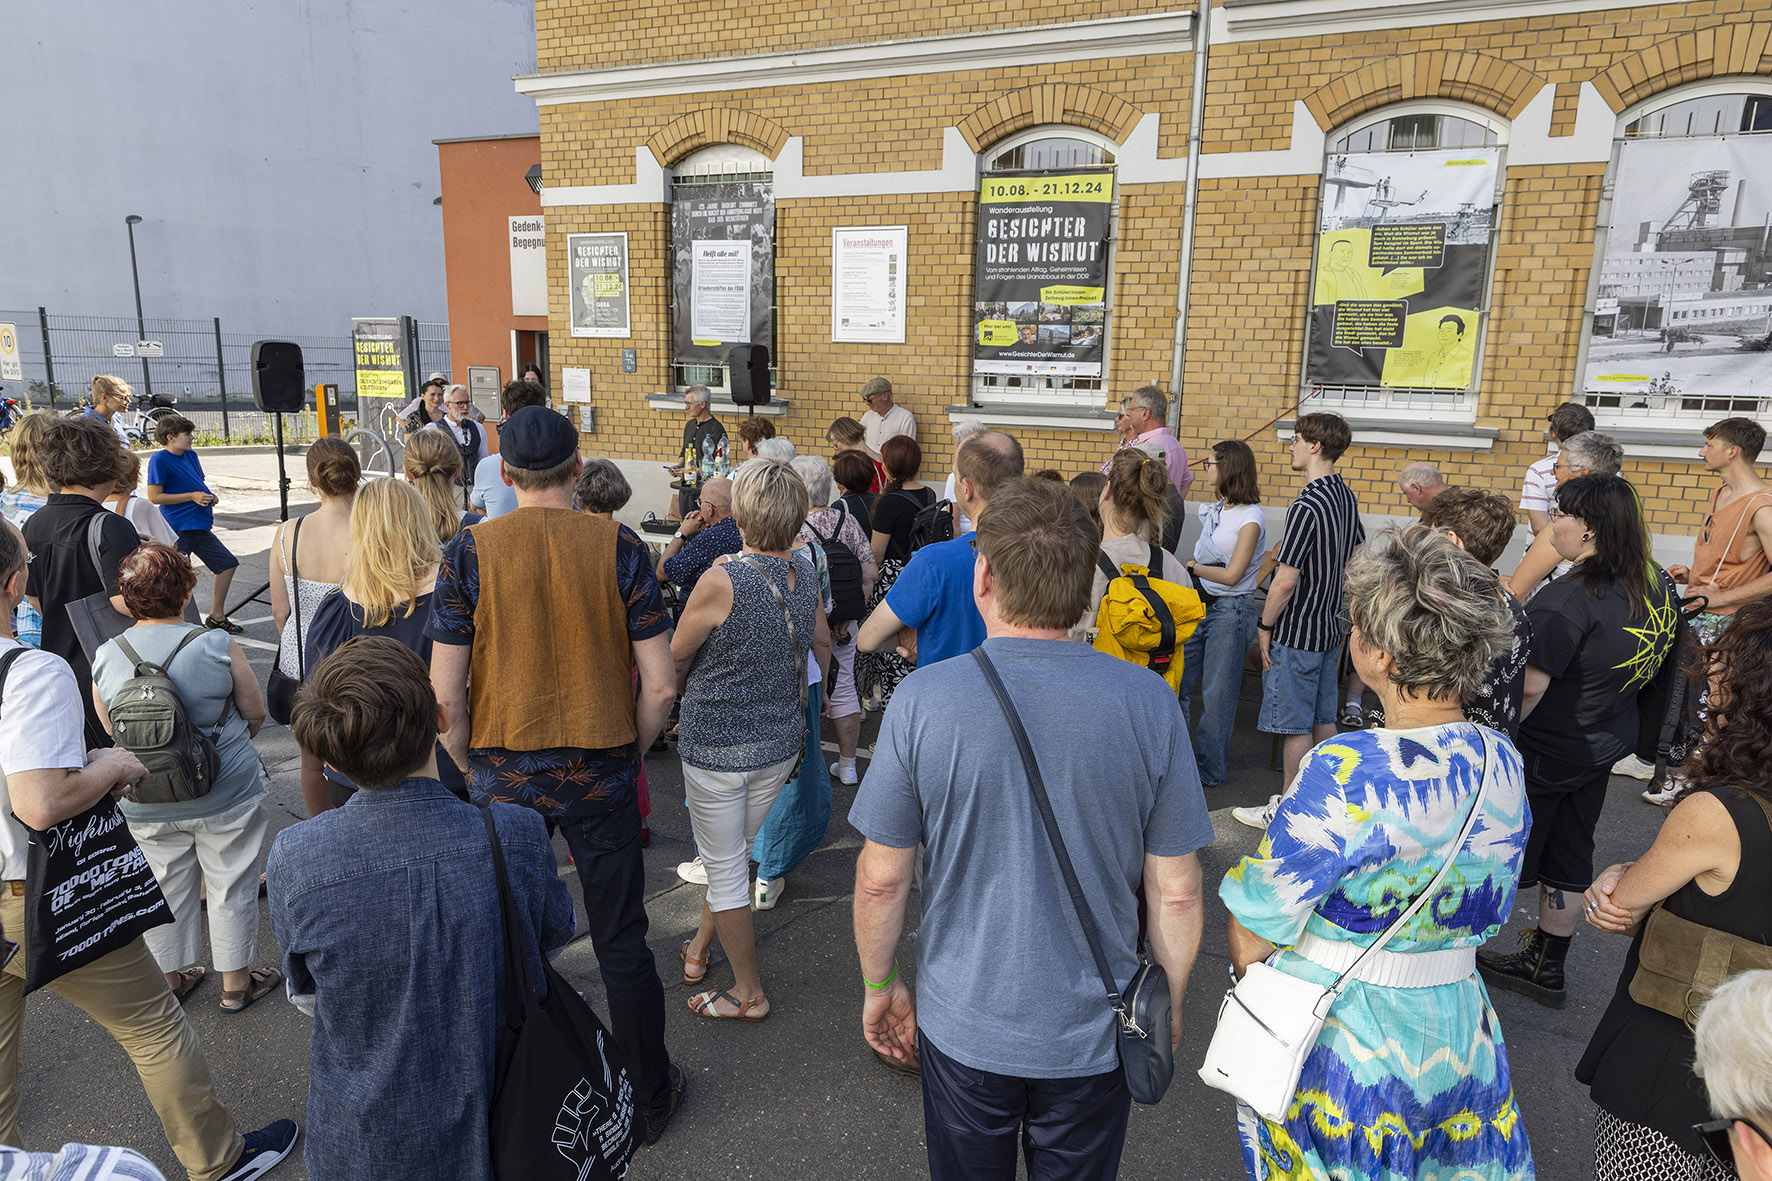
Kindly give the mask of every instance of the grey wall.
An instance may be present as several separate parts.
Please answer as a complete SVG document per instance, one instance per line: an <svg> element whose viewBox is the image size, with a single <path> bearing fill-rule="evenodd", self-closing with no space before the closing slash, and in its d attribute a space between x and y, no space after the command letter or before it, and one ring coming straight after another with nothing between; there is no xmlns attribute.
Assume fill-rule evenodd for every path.
<svg viewBox="0 0 1772 1181"><path fill-rule="evenodd" d="M0 44L0 308L47 306L52 313L134 314L124 217L134 212L143 299L148 317L222 317L226 330L258 334L348 332L350 316L406 314L437 322L446 319L436 138L536 131L534 102L513 92L511 76L534 69L533 9L527 0L193 0L151 5L132 0L8 4Z"/></svg>

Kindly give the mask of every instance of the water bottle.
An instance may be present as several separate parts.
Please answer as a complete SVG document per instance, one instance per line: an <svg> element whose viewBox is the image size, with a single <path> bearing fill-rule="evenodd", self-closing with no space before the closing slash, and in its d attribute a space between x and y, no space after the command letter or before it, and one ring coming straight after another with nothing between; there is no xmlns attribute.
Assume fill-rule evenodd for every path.
<svg viewBox="0 0 1772 1181"><path fill-rule="evenodd" d="M712 478L715 474L715 443L711 437L704 437L701 448L701 474L704 481Z"/></svg>

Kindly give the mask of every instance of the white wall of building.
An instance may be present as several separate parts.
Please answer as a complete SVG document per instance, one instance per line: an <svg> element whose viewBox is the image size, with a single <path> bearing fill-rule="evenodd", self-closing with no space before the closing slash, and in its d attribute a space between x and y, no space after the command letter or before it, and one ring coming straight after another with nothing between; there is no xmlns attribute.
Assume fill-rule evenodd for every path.
<svg viewBox="0 0 1772 1181"><path fill-rule="evenodd" d="M534 101L513 91L511 77L534 70L534 11L528 0L258 0L147 5L128 0L9 4L0 45L0 309L45 306L53 313L134 314L125 215L143 217L135 232L145 313L150 317L221 317L227 331L273 334L348 333L350 316L408 314L435 322L446 318L436 137L536 130Z"/></svg>

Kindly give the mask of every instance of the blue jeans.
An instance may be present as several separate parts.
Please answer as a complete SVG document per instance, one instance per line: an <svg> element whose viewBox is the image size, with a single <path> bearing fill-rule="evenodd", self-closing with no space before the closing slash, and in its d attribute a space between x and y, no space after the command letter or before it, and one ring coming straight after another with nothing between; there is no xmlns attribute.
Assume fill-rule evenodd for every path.
<svg viewBox="0 0 1772 1181"><path fill-rule="evenodd" d="M639 841L640 821L637 798L631 795L607 812L592 815L561 817L555 821L571 852L581 882L587 918L586 933L590 936L606 991L611 1031L626 1060L633 1082L637 1106L642 1114L656 1114L669 1104L668 1057L664 1042L665 1013L663 988L647 938L644 874Z"/></svg>
<svg viewBox="0 0 1772 1181"><path fill-rule="evenodd" d="M1252 642L1258 611L1253 594L1207 596L1207 612L1184 645L1184 668L1179 694L1185 716L1195 686L1201 686L1202 704L1194 748L1203 787L1221 787L1228 778L1228 756L1248 648Z"/></svg>
<svg viewBox="0 0 1772 1181"><path fill-rule="evenodd" d="M932 1181L1015 1181L1017 1148L1022 1149L1029 1181L1110 1181L1117 1176L1128 1125L1130 1098L1121 1069L1082 1077L1022 1079L974 1069L946 1056L920 1031L917 1038L921 1064L927 1150Z"/></svg>
<svg viewBox="0 0 1772 1181"><path fill-rule="evenodd" d="M832 787L823 753L820 717L822 706L822 685L813 684L808 689L807 723L808 727L804 758L798 775L785 784L756 835L752 854L758 865L758 876L771 881L784 877L822 843L831 817Z"/></svg>

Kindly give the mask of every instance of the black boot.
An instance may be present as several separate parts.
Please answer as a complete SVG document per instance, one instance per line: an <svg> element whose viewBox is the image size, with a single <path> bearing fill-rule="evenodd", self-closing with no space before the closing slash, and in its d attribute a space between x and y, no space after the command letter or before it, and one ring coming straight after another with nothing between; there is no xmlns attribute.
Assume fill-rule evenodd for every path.
<svg viewBox="0 0 1772 1181"><path fill-rule="evenodd" d="M1521 994L1549 1007L1559 1009L1564 1007L1566 1000L1564 963L1573 936L1554 936L1535 928L1519 933L1520 950L1508 955L1497 955L1479 951L1477 955L1478 969L1490 986Z"/></svg>

